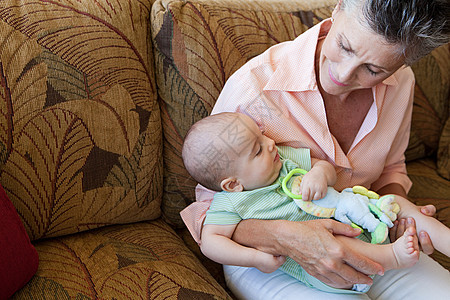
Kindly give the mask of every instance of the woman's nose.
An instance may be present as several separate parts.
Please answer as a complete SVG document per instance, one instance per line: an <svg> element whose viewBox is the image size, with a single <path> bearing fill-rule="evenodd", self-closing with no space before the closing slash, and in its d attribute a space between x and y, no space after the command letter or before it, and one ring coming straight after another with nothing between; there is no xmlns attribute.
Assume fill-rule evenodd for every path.
<svg viewBox="0 0 450 300"><path fill-rule="evenodd" d="M354 75L354 73L357 67L351 60L346 60L346 61L339 63L336 67L336 79L340 82L344 84L345 84L349 83L352 79Z"/></svg>

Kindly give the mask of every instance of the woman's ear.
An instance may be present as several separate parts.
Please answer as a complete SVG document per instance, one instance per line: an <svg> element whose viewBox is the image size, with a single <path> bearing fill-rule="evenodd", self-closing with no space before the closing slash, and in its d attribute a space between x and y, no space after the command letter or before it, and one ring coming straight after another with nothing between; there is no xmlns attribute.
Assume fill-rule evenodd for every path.
<svg viewBox="0 0 450 300"><path fill-rule="evenodd" d="M241 192L243 191L243 187L241 183L239 182L237 178L231 177L229 177L221 181L221 187L223 191L232 192Z"/></svg>

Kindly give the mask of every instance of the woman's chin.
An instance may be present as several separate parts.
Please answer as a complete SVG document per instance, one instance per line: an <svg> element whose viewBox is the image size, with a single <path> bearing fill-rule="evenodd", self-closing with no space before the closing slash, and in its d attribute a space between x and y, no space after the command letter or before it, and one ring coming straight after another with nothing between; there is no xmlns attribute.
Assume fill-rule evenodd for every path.
<svg viewBox="0 0 450 300"><path fill-rule="evenodd" d="M336 96L342 96L347 94L358 88L356 88L351 86L340 86L336 84L330 80L326 80L320 85L322 89L322 91L329 95Z"/></svg>
<svg viewBox="0 0 450 300"><path fill-rule="evenodd" d="M348 88L344 87L338 86L331 82L332 83L322 84L322 88L325 93L331 95L335 96L339 96L349 92Z"/></svg>

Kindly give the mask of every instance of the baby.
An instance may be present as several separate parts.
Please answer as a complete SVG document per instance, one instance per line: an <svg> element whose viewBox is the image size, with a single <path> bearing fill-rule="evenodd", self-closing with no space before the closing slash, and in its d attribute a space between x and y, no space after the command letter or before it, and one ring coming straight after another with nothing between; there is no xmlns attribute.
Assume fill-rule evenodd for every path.
<svg viewBox="0 0 450 300"><path fill-rule="evenodd" d="M301 210L292 199L281 189L281 182L293 168L301 168L309 171L302 178L300 190L304 201L321 199L327 195L327 188L336 182L336 174L333 166L327 162L310 158L308 149L296 149L288 147L276 147L274 141L264 135L254 121L246 115L238 113L222 113L207 117L194 124L186 136L182 153L185 166L193 178L209 189L222 192L216 193L205 220L201 238L201 250L209 258L219 263L224 264L258 268L262 272L272 272L279 268L299 280L322 290L329 291L333 289L308 274L292 259L273 255L235 243L231 238L238 223L243 219L253 218L264 219L282 219L296 221L304 221L318 218ZM335 237L344 243L382 265L385 270L410 267L417 262L419 255L418 241L414 227L409 226L401 238L390 244L370 244L368 239L363 233L356 239L340 236ZM433 218L422 215L413 203L401 201L400 217L415 217L417 228L428 232L436 249L447 255L450 255L450 229ZM368 291L368 287L364 285L354 285L353 290L360 292Z"/></svg>

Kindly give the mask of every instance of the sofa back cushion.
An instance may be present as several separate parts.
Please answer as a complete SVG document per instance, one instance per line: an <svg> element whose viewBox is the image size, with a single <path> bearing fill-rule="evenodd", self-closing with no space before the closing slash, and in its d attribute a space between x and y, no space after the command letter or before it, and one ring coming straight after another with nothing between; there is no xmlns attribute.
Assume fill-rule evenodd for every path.
<svg viewBox="0 0 450 300"><path fill-rule="evenodd" d="M439 175L448 180L450 180L450 119L447 119L447 121L442 132L439 143L439 147L437 157L438 158L437 165L437 170Z"/></svg>
<svg viewBox="0 0 450 300"><path fill-rule="evenodd" d="M449 117L450 75L450 45L447 44L434 50L431 53L412 65L416 80L414 105L413 110L410 141L406 154L406 159L410 161L430 156L435 156L437 152L448 151L443 148L449 148L450 142L443 136L443 128ZM444 160L448 159L448 155L439 155L438 163L442 164Z"/></svg>
<svg viewBox="0 0 450 300"><path fill-rule="evenodd" d="M161 0L155 2L152 14L152 35L155 53L156 74L162 114L164 138L164 192L162 208L164 218L173 225L183 226L178 212L195 200L194 191L196 184L184 168L181 156L182 143L185 135L193 123L209 115L222 88L228 77L247 61L273 45L284 41L291 40L322 20L330 16L335 4L335 0L255 1L226 0L214 1L203 1Z"/></svg>
<svg viewBox="0 0 450 300"><path fill-rule="evenodd" d="M156 98L152 52L149 46L149 20L151 0L122 2L98 1L72 1L68 0L50 1L6 0L0 2L0 75L1 79L0 130L0 180L22 219L28 233L32 239L58 236L112 224L134 222L159 217L162 191L161 125L159 107Z"/></svg>

